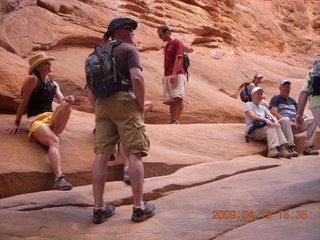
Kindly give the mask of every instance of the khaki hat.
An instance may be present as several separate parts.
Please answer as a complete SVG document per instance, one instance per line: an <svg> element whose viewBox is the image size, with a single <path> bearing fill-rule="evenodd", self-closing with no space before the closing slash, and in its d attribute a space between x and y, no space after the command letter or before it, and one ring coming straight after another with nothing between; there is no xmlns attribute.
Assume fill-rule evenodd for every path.
<svg viewBox="0 0 320 240"><path fill-rule="evenodd" d="M258 73L254 75L254 78L263 78L263 75L260 73Z"/></svg>
<svg viewBox="0 0 320 240"><path fill-rule="evenodd" d="M252 95L258 91L261 90L263 92L265 91L260 87L254 87L251 93L251 95Z"/></svg>
<svg viewBox="0 0 320 240"><path fill-rule="evenodd" d="M35 67L41 63L45 62L46 61L51 61L56 59L56 58L52 56L47 56L44 52L40 52L42 53L39 53L35 55L29 59L29 66L30 64L28 74L31 74Z"/></svg>
<svg viewBox="0 0 320 240"><path fill-rule="evenodd" d="M284 80L279 84L282 85L287 84L291 85L291 82L288 80Z"/></svg>

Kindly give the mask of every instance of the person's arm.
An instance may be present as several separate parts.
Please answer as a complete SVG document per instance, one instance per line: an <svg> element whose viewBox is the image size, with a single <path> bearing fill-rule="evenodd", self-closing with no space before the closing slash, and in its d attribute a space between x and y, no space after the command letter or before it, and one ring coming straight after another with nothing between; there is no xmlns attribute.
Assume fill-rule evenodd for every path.
<svg viewBox="0 0 320 240"><path fill-rule="evenodd" d="M172 73L170 77L170 83L172 84L174 83L176 78L177 72L182 63L182 55L178 55L175 60L173 69Z"/></svg>
<svg viewBox="0 0 320 240"><path fill-rule="evenodd" d="M133 67L129 69L130 73L130 76L132 84L133 89L133 93L134 93L138 104L142 111L144 108L145 89L144 82L144 80L141 68L137 67Z"/></svg>
<svg viewBox="0 0 320 240"><path fill-rule="evenodd" d="M75 103L74 102L74 97L73 95L69 95L65 97L63 95L58 84L55 82L54 82L56 86L56 97L60 103L63 101L65 101L71 104Z"/></svg>
<svg viewBox="0 0 320 240"><path fill-rule="evenodd" d="M22 117L25 112L28 102L33 90L37 84L37 78L33 75L31 75L27 77L23 84L22 90L23 94L22 96L22 100L18 108L16 118L14 124L10 127L6 129L6 132L11 135L11 134L20 133L20 124Z"/></svg>
<svg viewBox="0 0 320 240"><path fill-rule="evenodd" d="M305 91L301 91L299 97L297 107L296 123L302 125L304 120L303 118L303 114L308 98L310 94L310 93Z"/></svg>
<svg viewBox="0 0 320 240"><path fill-rule="evenodd" d="M269 121L270 122L266 124L277 127L281 126L280 125L277 118L270 112L269 111L265 114L275 122Z"/></svg>
<svg viewBox="0 0 320 240"><path fill-rule="evenodd" d="M279 107L271 107L270 111L273 116L274 116L279 120L283 117L280 113L279 115L278 108Z"/></svg>
<svg viewBox="0 0 320 240"><path fill-rule="evenodd" d="M92 92L89 88L90 87L86 87L86 90L85 88L87 95L88 99L93 109L95 109L95 104L96 98Z"/></svg>

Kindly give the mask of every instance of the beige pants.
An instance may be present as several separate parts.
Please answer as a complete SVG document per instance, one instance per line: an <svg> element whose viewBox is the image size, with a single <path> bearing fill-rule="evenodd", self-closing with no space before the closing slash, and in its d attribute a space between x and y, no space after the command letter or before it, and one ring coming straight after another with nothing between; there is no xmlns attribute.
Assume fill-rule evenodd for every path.
<svg viewBox="0 0 320 240"><path fill-rule="evenodd" d="M305 142L305 147L307 147L314 146L316 138L317 131L317 127L316 123L313 118L309 118L305 119L304 120L303 126L299 129L292 129L290 120L286 117L284 117L279 120L279 122L284 135L288 142L288 146L294 146L294 135L307 131L307 136Z"/></svg>
<svg viewBox="0 0 320 240"><path fill-rule="evenodd" d="M314 117L315 121L319 128L320 128L320 106L315 107L311 108L312 113Z"/></svg>
<svg viewBox="0 0 320 240"><path fill-rule="evenodd" d="M281 129L281 127L277 127L265 126L266 127L259 128L255 130L251 135L250 133L250 138L257 140L267 140L268 149L277 147L287 143L287 141Z"/></svg>

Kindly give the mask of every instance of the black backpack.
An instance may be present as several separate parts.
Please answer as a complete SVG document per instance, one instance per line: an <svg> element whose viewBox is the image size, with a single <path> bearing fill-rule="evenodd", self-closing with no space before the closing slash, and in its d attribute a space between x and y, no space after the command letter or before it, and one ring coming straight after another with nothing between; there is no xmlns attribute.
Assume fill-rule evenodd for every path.
<svg viewBox="0 0 320 240"><path fill-rule="evenodd" d="M108 97L121 90L129 90L131 87L131 82L123 76L117 68L116 60L112 53L113 48L118 46L124 42L120 41L112 41L107 45L104 44L96 46L94 51L88 56L85 62L85 69L87 86L97 98L104 98Z"/></svg>
<svg viewBox="0 0 320 240"><path fill-rule="evenodd" d="M187 80L188 81L190 75L188 71L188 67L190 66L190 60L187 52L184 51L183 54L183 68L186 74Z"/></svg>
<svg viewBox="0 0 320 240"><path fill-rule="evenodd" d="M248 92L248 85L251 83L246 83L245 85L240 92L240 97L243 102L247 102L251 101L251 96Z"/></svg>
<svg viewBox="0 0 320 240"><path fill-rule="evenodd" d="M320 95L320 74L315 75L311 74L310 75L310 79L308 83L309 87L312 86L312 96L319 95Z"/></svg>

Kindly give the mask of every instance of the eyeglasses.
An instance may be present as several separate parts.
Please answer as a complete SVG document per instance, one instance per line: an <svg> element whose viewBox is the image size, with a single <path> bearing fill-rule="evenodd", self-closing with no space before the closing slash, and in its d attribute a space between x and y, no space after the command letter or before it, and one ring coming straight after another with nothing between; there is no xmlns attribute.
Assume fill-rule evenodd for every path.
<svg viewBox="0 0 320 240"><path fill-rule="evenodd" d="M124 27L119 29L127 30L131 32L133 32L133 28L131 27Z"/></svg>

